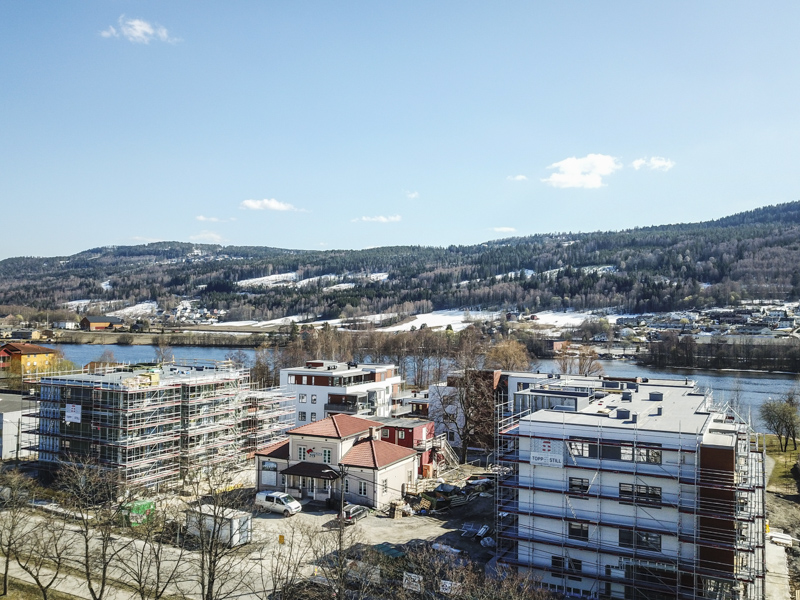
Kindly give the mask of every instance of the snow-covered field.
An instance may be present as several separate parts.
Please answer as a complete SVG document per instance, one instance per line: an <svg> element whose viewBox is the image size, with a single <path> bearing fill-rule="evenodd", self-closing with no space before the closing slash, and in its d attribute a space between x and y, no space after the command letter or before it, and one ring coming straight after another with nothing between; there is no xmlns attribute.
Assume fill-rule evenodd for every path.
<svg viewBox="0 0 800 600"><path fill-rule="evenodd" d="M432 329L444 329L450 324L455 332L467 328L472 321L479 321L497 319L500 313L494 312L482 312L466 313L465 319L465 312L454 310L445 310L415 315L411 321L401 324L379 329L386 332L405 331L410 331L412 327L419 329L423 324Z"/></svg>
<svg viewBox="0 0 800 600"><path fill-rule="evenodd" d="M66 309L74 311L80 311L86 308L90 304L92 303L92 300L86 299L79 300L73 301L68 302L63 305Z"/></svg>
<svg viewBox="0 0 800 600"><path fill-rule="evenodd" d="M220 327L250 327L265 328L287 324L288 325L294 321L298 322L304 319L304 317L296 315L294 316L271 320L263 321L248 320L246 321L229 321L214 323L213 326Z"/></svg>
<svg viewBox="0 0 800 600"><path fill-rule="evenodd" d="M256 278L247 279L236 282L236 285L244 288L262 286L268 287L295 281L297 278L296 273L285 273L281 274L278 274Z"/></svg>
<svg viewBox="0 0 800 600"><path fill-rule="evenodd" d="M155 301L148 301L127 307L108 313L109 315L124 318L135 318L154 315L159 307Z"/></svg>

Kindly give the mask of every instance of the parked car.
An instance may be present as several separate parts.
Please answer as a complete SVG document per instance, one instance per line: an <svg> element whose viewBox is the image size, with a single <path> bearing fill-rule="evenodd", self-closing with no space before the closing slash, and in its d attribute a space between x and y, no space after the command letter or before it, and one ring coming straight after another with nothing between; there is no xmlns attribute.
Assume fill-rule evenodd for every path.
<svg viewBox="0 0 800 600"><path fill-rule="evenodd" d="M365 506L352 504L346 504L343 509L342 513L339 515L339 519L346 525L353 524L358 520L363 518L369 515L369 508Z"/></svg>
<svg viewBox="0 0 800 600"><path fill-rule="evenodd" d="M257 509L273 512L280 513L286 517L301 512L302 506L299 502L290 495L282 492L272 492L264 491L256 494L254 503Z"/></svg>

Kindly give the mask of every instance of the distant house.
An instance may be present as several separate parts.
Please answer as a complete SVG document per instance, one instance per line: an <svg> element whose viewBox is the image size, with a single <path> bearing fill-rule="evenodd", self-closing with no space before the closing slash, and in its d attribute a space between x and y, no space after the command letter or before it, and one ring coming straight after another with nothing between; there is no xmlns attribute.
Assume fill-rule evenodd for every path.
<svg viewBox="0 0 800 600"><path fill-rule="evenodd" d="M54 323L53 327L57 329L61 329L74 330L79 329L80 326L78 322L72 321L60 321Z"/></svg>
<svg viewBox="0 0 800 600"><path fill-rule="evenodd" d="M41 338L41 334L38 330L32 329L22 329L18 330L13 330L11 334L11 339L28 340L38 340Z"/></svg>
<svg viewBox="0 0 800 600"><path fill-rule="evenodd" d="M0 368L7 369L11 369L16 373L20 373L25 374L53 370L56 354L55 350L48 348L32 344L20 343L9 343L0 347ZM13 369L14 365L19 365L19 368Z"/></svg>
<svg viewBox="0 0 800 600"><path fill-rule="evenodd" d="M81 319L80 324L80 328L86 331L109 330L116 330L121 328L124 326L124 322L120 318L112 316L86 316Z"/></svg>

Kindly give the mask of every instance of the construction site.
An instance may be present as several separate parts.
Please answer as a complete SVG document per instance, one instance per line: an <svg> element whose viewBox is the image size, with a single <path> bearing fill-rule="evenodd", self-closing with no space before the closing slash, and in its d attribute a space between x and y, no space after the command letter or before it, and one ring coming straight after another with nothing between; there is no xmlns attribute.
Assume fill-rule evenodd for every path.
<svg viewBox="0 0 800 600"><path fill-rule="evenodd" d="M715 402L709 391L698 388L692 380L658 380L568 376L532 377L529 373L498 398L496 436L498 484L495 509L498 563L540 576L543 588L572 596L606 599L658 600L699 598L756 600L765 597L765 518L764 440L732 406Z"/></svg>
<svg viewBox="0 0 800 600"><path fill-rule="evenodd" d="M294 424L294 395L281 388L251 389L248 369L238 368L228 361L186 361L179 363L132 365L117 364L99 367L92 372L81 371L59 373L25 378L25 398L30 408L25 415L28 425L26 432L35 440L32 449L38 452L36 467L43 478L52 477L63 463L91 462L114 472L122 485L160 489L175 487L193 471L244 462L284 434Z"/></svg>

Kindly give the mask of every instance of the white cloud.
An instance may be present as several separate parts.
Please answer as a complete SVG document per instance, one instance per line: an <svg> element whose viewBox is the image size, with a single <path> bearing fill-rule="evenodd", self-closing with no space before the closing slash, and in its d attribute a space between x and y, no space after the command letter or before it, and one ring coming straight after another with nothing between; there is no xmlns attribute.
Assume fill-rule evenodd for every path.
<svg viewBox="0 0 800 600"><path fill-rule="evenodd" d="M571 157L555 163L546 168L551 169L558 169L551 176L541 181L554 187L563 188L598 188L604 186L603 177L611 174L623 166L614 156L598 154L590 154L582 158Z"/></svg>
<svg viewBox="0 0 800 600"><path fill-rule="evenodd" d="M206 230L204 230L199 233L195 235L188 237L193 241L211 243L220 243L224 240L222 236L214 232Z"/></svg>
<svg viewBox="0 0 800 600"><path fill-rule="evenodd" d="M235 218L227 218L225 219L216 217L212 217L201 215L196 215L196 220L203 222L209 222L222 223L226 222L235 221Z"/></svg>
<svg viewBox="0 0 800 600"><path fill-rule="evenodd" d="M674 167L676 163L669 159L662 157L654 157L635 159L631 165L634 169L638 170L644 167L648 168L652 170L668 171Z"/></svg>
<svg viewBox="0 0 800 600"><path fill-rule="evenodd" d="M513 175L515 176L510 175L505 178L509 181L518 181L516 182L523 181L527 181L528 178L524 175L519 174L521 175Z"/></svg>
<svg viewBox="0 0 800 600"><path fill-rule="evenodd" d="M415 191L408 191L407 190L406 195L408 199L418 199L419 197L419 192Z"/></svg>
<svg viewBox="0 0 800 600"><path fill-rule="evenodd" d="M240 205L240 209L255 210L291 211L298 211L299 209L288 203L281 202L274 199L267 199L257 200L250 199L243 201Z"/></svg>
<svg viewBox="0 0 800 600"><path fill-rule="evenodd" d="M493 231L500 233L511 233L516 232L516 228L512 227L495 227L494 226Z"/></svg>
<svg viewBox="0 0 800 600"><path fill-rule="evenodd" d="M377 222L382 223L397 222L401 221L401 215L394 215L392 216L377 216L371 217L363 216L359 218L353 219L352 222Z"/></svg>
<svg viewBox="0 0 800 600"><path fill-rule="evenodd" d="M170 43L176 43L182 40L170 36L168 30L160 25L139 19L130 19L121 14L118 20L118 29L113 26L109 26L106 30L101 31L100 35L105 38L116 38L121 36L134 43L149 44L152 40Z"/></svg>

